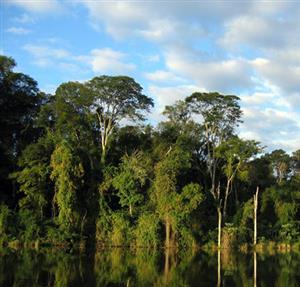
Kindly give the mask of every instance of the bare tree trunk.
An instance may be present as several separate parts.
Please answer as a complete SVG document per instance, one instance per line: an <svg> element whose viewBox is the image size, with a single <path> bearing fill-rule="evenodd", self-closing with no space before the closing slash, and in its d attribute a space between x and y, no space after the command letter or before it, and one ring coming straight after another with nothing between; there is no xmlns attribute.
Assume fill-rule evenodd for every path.
<svg viewBox="0 0 300 287"><path fill-rule="evenodd" d="M217 208L218 216L218 249L222 248L221 247L221 240L222 224L222 215L221 208L220 204Z"/></svg>
<svg viewBox="0 0 300 287"><path fill-rule="evenodd" d="M223 211L223 217L224 221L226 220L225 217L226 219L227 203L228 197L230 190L231 181L227 181L226 189L225 194L224 202Z"/></svg>
<svg viewBox="0 0 300 287"><path fill-rule="evenodd" d="M254 222L254 237L253 244L256 245L257 243L257 215L258 199L259 187L257 186L256 192L254 196L254 214L253 218Z"/></svg>
<svg viewBox="0 0 300 287"><path fill-rule="evenodd" d="M256 287L257 287L257 255L255 250L254 249L253 256L253 286Z"/></svg>
<svg viewBox="0 0 300 287"><path fill-rule="evenodd" d="M218 274L217 283L217 287L221 287L221 251L219 248L218 253Z"/></svg>

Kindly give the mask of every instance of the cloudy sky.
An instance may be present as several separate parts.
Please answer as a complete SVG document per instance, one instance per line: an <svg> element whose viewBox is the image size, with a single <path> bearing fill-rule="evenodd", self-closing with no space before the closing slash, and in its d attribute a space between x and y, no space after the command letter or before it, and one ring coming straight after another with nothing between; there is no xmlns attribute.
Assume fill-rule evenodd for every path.
<svg viewBox="0 0 300 287"><path fill-rule="evenodd" d="M150 117L153 124L159 120L164 106L184 98L195 91L217 91L224 94L234 94L239 96L244 113L243 118L244 122L240 128L240 135L245 138L258 140L270 150L277 148L293 151L300 148L300 1L232 1L212 1L154 0L150 1L50 0L1 0L1 21L0 52L15 59L18 64L18 70L28 74L37 80L42 90L53 93L60 83L74 80L83 81L102 74L115 75L125 74L134 77L143 87L146 94L154 98L156 106Z"/></svg>

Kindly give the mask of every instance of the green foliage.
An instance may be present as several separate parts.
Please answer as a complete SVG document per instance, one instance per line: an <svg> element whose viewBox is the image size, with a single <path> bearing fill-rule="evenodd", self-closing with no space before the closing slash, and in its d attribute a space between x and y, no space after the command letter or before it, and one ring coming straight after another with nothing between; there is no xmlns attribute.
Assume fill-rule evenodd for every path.
<svg viewBox="0 0 300 287"><path fill-rule="evenodd" d="M159 244L159 221L156 215L151 213L143 213L138 219L137 226L135 230L136 245L139 247L157 247Z"/></svg>
<svg viewBox="0 0 300 287"><path fill-rule="evenodd" d="M43 235L43 231L41 226L41 222L37 215L33 212L27 209L21 209L18 213L18 220L19 238L24 241L27 242L31 242L36 240L42 237Z"/></svg>
<svg viewBox="0 0 300 287"><path fill-rule="evenodd" d="M67 143L63 142L57 145L56 148L51 157L51 169L52 167L51 179L55 181L55 185L56 193L54 197L54 201L58 206L58 223L67 230L71 232L79 229L80 222L81 218L78 199L78 190L83 186L83 178L84 172L82 164L77 154L75 154Z"/></svg>
<svg viewBox="0 0 300 287"><path fill-rule="evenodd" d="M178 243L181 249L182 248L193 248L197 246L197 242L195 237L190 227L191 226L187 227L184 225L178 227Z"/></svg>
<svg viewBox="0 0 300 287"><path fill-rule="evenodd" d="M5 205L4 204L0 204L0 246L5 242L8 240L9 236L10 236L15 233L13 221L14 221L14 215L12 211Z"/></svg>
<svg viewBox="0 0 300 287"><path fill-rule="evenodd" d="M289 243L299 242L300 234L300 222L298 221L289 221L291 222L282 225L279 231L279 238L282 242Z"/></svg>
<svg viewBox="0 0 300 287"><path fill-rule="evenodd" d="M133 233L128 216L121 212L116 212L112 214L112 229L110 241L112 246L129 246L133 237Z"/></svg>
<svg viewBox="0 0 300 287"><path fill-rule="evenodd" d="M61 83L53 96L40 92L36 81L29 76L12 71L16 64L12 58L0 56L0 237L2 241L14 240L15 245L41 238L54 244L72 243L86 238L89 244L95 237L97 243L120 246L161 246L163 238L169 241L169 246L194 246L199 239L204 243L216 235L216 214L211 211L215 208L222 212L223 221L240 227L235 235L241 243L252 241L253 219L253 191L259 186L258 233L260 238L292 242L299 240L300 190L300 151L295 151L291 156L281 149L258 157L262 150L256 141L240 139L236 134L236 128L241 122L242 113L237 96L214 93L194 93L185 99L165 108L166 121L158 123L157 127L136 125L136 120L142 120L153 105L153 100L145 95L141 86L132 78L125 76L98 76L84 83L74 82ZM119 267L115 278L133 273L131 269ZM234 240L229 227L225 225L224 233L229 241ZM130 126L121 124L125 119L134 120ZM63 286L70 282L58 280Z"/></svg>
<svg viewBox="0 0 300 287"><path fill-rule="evenodd" d="M123 157L117 173L112 180L112 184L115 189L118 190L117 194L120 199L120 203L123 208L125 206L129 208L130 215L132 215L132 209L137 205L142 202L144 197L142 193L142 189L146 182L149 172L150 167L150 162L148 158L141 152L137 151L130 156L126 155Z"/></svg>
<svg viewBox="0 0 300 287"><path fill-rule="evenodd" d="M0 136L0 202L4 201L8 204L16 204L13 191L14 185L13 181L8 175L16 170L17 162L20 155L25 147L37 139L39 135L39 130L35 125L35 120L40 107L44 98L44 94L40 93L36 81L27 75L12 71L16 64L12 58L0 56L0 125L1 129Z"/></svg>
<svg viewBox="0 0 300 287"><path fill-rule="evenodd" d="M97 241L101 244L107 244L110 239L110 237L112 229L112 215L111 217L112 212L110 208L108 206L106 202L103 194L100 194L99 201L99 215L97 219L96 226L96 237Z"/></svg>
<svg viewBox="0 0 300 287"><path fill-rule="evenodd" d="M19 191L26 195L20 200L19 204L21 208L29 208L34 210L42 219L44 210L49 200L49 194L51 194L50 169L49 162L50 164L50 157L53 150L53 143L50 135L45 137L41 137L38 142L30 145L25 149L19 161L19 165L21 170L12 174L10 177L16 179L20 186Z"/></svg>
<svg viewBox="0 0 300 287"><path fill-rule="evenodd" d="M236 248L238 243L239 243L239 228L238 228L232 224L230 224L226 223L222 231L222 247L226 249L235 248Z"/></svg>
<svg viewBox="0 0 300 287"><path fill-rule="evenodd" d="M262 200L262 204L261 209L263 213L268 212L271 208L277 217L278 221L281 225L294 220L300 207L300 202L297 196L299 191L295 190L291 190L291 188L296 188L292 185L286 184L287 185L274 186L270 187L263 193Z"/></svg>

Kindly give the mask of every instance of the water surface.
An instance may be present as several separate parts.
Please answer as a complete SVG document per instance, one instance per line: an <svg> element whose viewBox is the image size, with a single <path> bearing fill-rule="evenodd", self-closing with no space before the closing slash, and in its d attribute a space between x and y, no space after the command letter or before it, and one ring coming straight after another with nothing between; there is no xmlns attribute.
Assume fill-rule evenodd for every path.
<svg viewBox="0 0 300 287"><path fill-rule="evenodd" d="M179 252L178 254L149 251L142 249L134 251L119 249L103 250L96 253L75 253L48 249L40 251L21 249L23 250L0 250L0 286L7 287L12 286L17 287L34 286L68 286L72 287L95 286L127 286L177 286L226 286L230 287L241 286L283 286L292 287L300 286L300 255L295 253L279 254L259 254L253 253L247 254L227 252L208 254L204 252Z"/></svg>

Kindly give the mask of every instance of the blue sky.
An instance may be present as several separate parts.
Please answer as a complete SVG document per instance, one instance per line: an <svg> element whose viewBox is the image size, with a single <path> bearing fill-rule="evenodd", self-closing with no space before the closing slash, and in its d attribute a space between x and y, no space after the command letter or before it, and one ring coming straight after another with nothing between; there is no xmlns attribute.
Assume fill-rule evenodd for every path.
<svg viewBox="0 0 300 287"><path fill-rule="evenodd" d="M37 80L42 90L53 93L60 84L67 81L83 81L102 74L117 75L124 74L134 77L143 87L146 94L154 98L156 105L149 118L154 123L162 119L161 113L165 105L170 104L189 95L195 91L217 91L221 93L239 95L244 113L240 133L241 137L258 140L271 149L281 148L292 152L300 147L300 2L296 1L140 1L28 0L3 0L1 4L1 20L0 53L14 57L18 64L18 70L30 75Z"/></svg>

